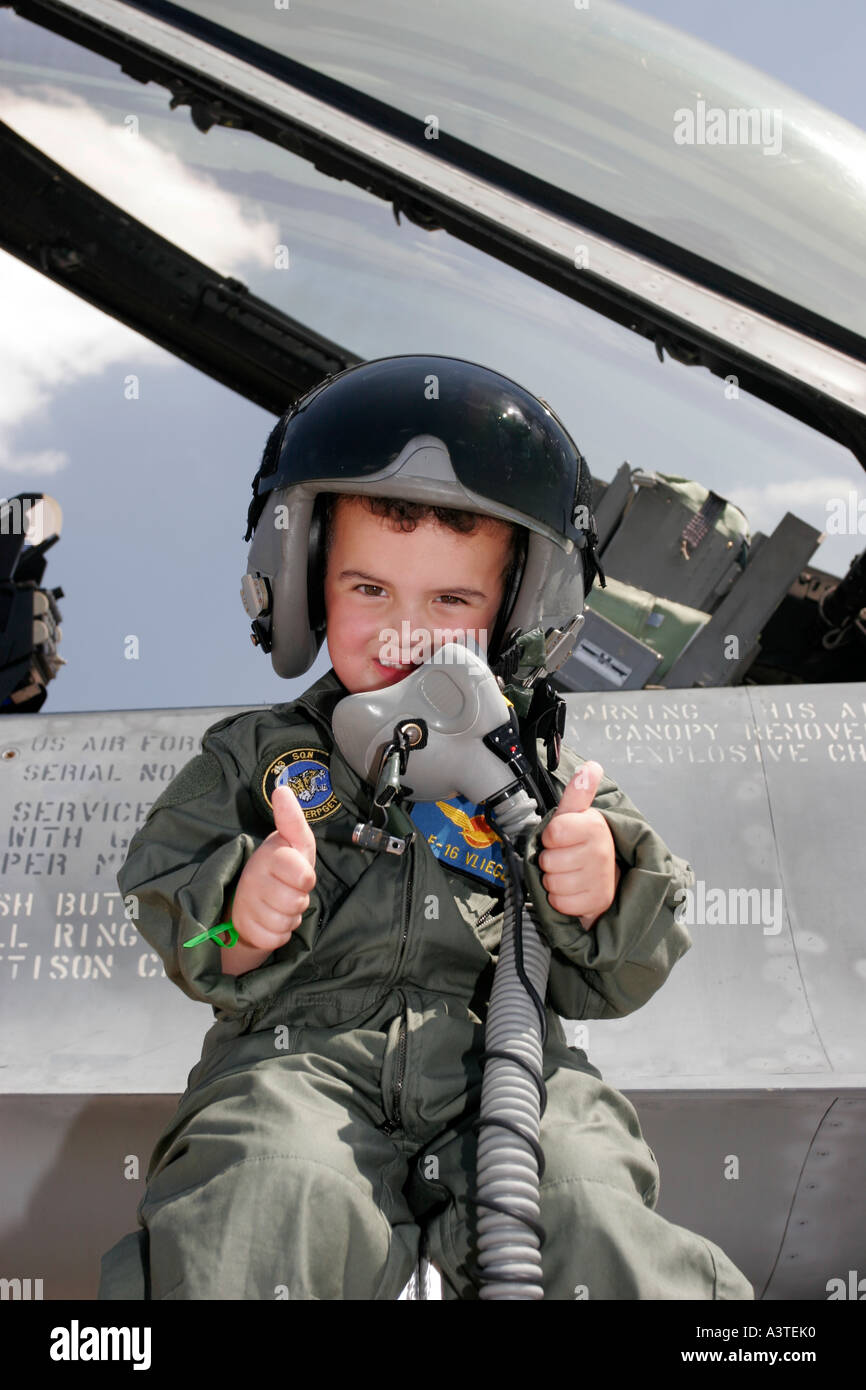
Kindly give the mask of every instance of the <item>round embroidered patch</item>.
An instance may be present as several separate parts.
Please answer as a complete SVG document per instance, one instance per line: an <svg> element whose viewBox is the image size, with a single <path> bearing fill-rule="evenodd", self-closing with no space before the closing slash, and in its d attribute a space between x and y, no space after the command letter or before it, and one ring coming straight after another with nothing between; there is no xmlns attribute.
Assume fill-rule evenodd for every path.
<svg viewBox="0 0 866 1390"><path fill-rule="evenodd" d="M306 819L311 822L317 822L329 816L342 807L332 788L327 755L324 750L317 748L301 748L283 752L269 764L262 780L262 793L269 807L273 810L271 795L276 786L288 785L296 796Z"/></svg>

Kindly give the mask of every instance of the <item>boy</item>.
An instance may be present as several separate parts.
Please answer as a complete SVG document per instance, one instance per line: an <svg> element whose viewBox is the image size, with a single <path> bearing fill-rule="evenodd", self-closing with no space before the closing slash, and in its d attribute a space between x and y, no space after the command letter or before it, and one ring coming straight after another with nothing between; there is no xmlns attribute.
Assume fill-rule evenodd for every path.
<svg viewBox="0 0 866 1390"><path fill-rule="evenodd" d="M243 590L256 641L286 677L308 670L326 632L332 669L292 703L224 719L204 734L201 751L158 799L132 843L117 882L139 900L139 929L160 951L170 978L217 1016L177 1111L155 1148L138 1217L142 1230L104 1257L100 1297L396 1299L416 1265L420 1241L442 1273L445 1299L477 1298L475 1147L485 1017L502 926L496 838L477 806L392 802L387 827L395 838L416 834L401 856L360 849L347 832L371 816L371 789L341 757L331 730L332 709L346 696L404 680L425 642L435 651L449 630L472 628L509 683L545 817L525 852L526 881L551 950L541 1140L546 1166L540 1186L545 1298L750 1299L753 1289L717 1246L657 1216L658 1170L632 1107L566 1039L559 1018L616 1017L645 1003L691 943L673 915L676 889L691 881L690 866L675 858L601 769L558 747L556 708L539 666L539 639L579 615L594 574L588 469L563 427L544 404L495 372L447 358L405 356L353 367L304 397L273 429L253 489L248 535L256 530ZM237 944L182 942L231 921ZM551 753L547 771L538 760L541 737ZM394 651L392 633L412 634Z"/></svg>

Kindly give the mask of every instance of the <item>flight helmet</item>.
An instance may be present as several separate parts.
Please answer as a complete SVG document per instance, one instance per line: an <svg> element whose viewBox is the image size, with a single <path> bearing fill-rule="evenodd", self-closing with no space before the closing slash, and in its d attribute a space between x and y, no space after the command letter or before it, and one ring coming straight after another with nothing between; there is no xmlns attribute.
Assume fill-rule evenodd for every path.
<svg viewBox="0 0 866 1390"><path fill-rule="evenodd" d="M509 378L481 365L447 356L400 355L368 361L333 375L297 400L274 425L253 483L245 540L252 541L240 594L252 624L252 641L270 655L274 670L284 678L298 677L312 667L325 636L325 493L390 497L473 512L525 528L486 657L492 665L518 633L560 630L580 615L597 571L597 533L591 509L591 478L587 464L566 429L548 405Z"/></svg>

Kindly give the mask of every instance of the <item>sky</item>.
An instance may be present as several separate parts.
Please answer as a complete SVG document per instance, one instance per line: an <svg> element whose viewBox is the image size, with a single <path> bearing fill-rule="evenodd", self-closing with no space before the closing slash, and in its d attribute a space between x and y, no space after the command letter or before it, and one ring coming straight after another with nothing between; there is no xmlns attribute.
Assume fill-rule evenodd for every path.
<svg viewBox="0 0 866 1390"><path fill-rule="evenodd" d="M803 0L727 0L722 6L714 0L634 0L629 8L688 32L774 77L860 127L866 130L866 90L862 78L863 53L866 48L866 9L860 0L833 0L820 5Z"/></svg>
<svg viewBox="0 0 866 1390"><path fill-rule="evenodd" d="M599 476L608 481L621 463L697 479L744 509L753 531L770 532L788 509L823 530L828 500L862 488L862 470L847 450L752 398L725 403L716 377L669 362L661 367L650 344L445 234L397 224L388 205L239 130L197 131L186 108L171 113L164 89L132 82L112 66L6 10L0 12L0 118L127 211L201 259L364 358L416 351L445 353L492 365L552 402ZM239 592L247 551L243 538L250 488L273 417L8 255L0 253L0 497L40 488L59 499L64 531L48 562L46 583L62 587L64 667L50 688L43 712L189 707L238 708L292 699L329 666L326 649L311 672L294 682L280 679L252 643ZM862 76L866 10L850 0L829 0L820 7L797 0L733 0L724 7L699 0L641 0L630 8L716 46L866 131L866 104ZM840 576L863 544L862 535L828 536L814 563ZM492 55L478 79L494 99L507 104L507 68ZM539 33L561 20L561 0L544 0L535 8ZM275 267L274 247L290 247L289 268ZM512 116L514 139L531 135L529 114L520 130ZM561 148L563 167L576 153ZM372 85L385 79L370 67Z"/></svg>

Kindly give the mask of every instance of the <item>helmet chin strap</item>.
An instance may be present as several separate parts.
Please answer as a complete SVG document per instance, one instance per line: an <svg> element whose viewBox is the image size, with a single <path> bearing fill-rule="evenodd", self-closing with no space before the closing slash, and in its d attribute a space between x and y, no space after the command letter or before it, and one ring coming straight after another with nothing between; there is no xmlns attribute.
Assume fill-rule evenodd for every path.
<svg viewBox="0 0 866 1390"><path fill-rule="evenodd" d="M512 566L507 577L507 589L499 609L489 647L489 655L496 660L507 633L509 620L519 593L525 569L528 544L528 534L523 530L520 538L516 561Z"/></svg>
<svg viewBox="0 0 866 1390"><path fill-rule="evenodd" d="M502 682L504 692L515 708L527 760L532 770L532 778L549 810L558 803L558 792L548 775L558 766L565 725L566 704L550 682L549 673L559 668L571 653L585 619L581 613L560 629L555 628L545 635L539 627L526 632L516 631L492 669ZM539 764L537 746L538 739L543 740L546 752L546 770Z"/></svg>

